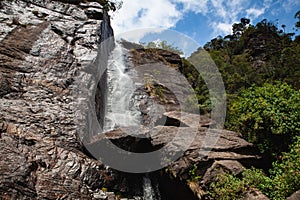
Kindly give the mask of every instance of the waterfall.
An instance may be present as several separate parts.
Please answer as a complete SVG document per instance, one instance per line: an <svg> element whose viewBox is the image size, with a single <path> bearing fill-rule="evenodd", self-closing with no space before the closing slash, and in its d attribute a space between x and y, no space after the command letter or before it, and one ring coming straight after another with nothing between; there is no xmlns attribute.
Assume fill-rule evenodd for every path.
<svg viewBox="0 0 300 200"><path fill-rule="evenodd" d="M150 179L147 175L143 177L143 199L146 200L158 200L160 199L159 194L152 185L151 179ZM157 187L156 189L158 189Z"/></svg>
<svg viewBox="0 0 300 200"><path fill-rule="evenodd" d="M108 67L107 71L108 77L108 95L106 112L104 126L104 131L109 131L121 127L135 126L139 125L140 121L140 113L134 106L134 99L132 98L135 91L136 87L134 83L128 74L128 70L126 66L125 60L125 56L126 50L116 41L116 45L109 58L108 63Z"/></svg>

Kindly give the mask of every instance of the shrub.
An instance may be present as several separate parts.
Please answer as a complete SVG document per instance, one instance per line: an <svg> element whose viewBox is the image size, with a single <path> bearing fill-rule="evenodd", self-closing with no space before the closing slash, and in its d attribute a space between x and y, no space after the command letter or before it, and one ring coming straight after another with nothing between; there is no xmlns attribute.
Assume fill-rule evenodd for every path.
<svg viewBox="0 0 300 200"><path fill-rule="evenodd" d="M199 176L197 172L198 168L199 167L195 164L194 163L193 168L190 169L188 175L189 173L189 177L188 181L194 182L198 182L201 178L201 176Z"/></svg>
<svg viewBox="0 0 300 200"><path fill-rule="evenodd" d="M293 89L288 84L277 82L275 85L265 84L261 87L252 87L243 91L239 97L232 101L229 107L229 114L227 123L227 127L236 131L241 132L246 139L258 146L262 153L265 153L274 155L286 150L292 139L295 135L299 135L300 129L300 92Z"/></svg>
<svg viewBox="0 0 300 200"><path fill-rule="evenodd" d="M290 151L287 153L283 153L282 159L277 161L273 163L273 169L270 170L270 177L265 175L262 170L253 168L244 170L242 174L242 179L229 174L222 175L218 177L217 182L213 183L209 186L209 195L214 199L240 199L244 196L245 192L251 188L257 188L272 200L281 200L285 199L293 193L300 189L300 137L296 137L294 144L290 146Z"/></svg>
<svg viewBox="0 0 300 200"><path fill-rule="evenodd" d="M221 175L217 177L217 181L210 184L209 191L209 196L213 199L225 200L229 200L240 199L245 191L245 186L243 182L238 178L230 174L224 174L226 175Z"/></svg>
<svg viewBox="0 0 300 200"><path fill-rule="evenodd" d="M291 148L290 152L286 153L283 153L282 159L277 161L273 164L273 168L274 169L270 170L272 181L273 179L273 186L274 190L271 194L270 192L270 197L275 200L284 199L289 196L294 192L300 189L300 137L296 137L295 141Z"/></svg>

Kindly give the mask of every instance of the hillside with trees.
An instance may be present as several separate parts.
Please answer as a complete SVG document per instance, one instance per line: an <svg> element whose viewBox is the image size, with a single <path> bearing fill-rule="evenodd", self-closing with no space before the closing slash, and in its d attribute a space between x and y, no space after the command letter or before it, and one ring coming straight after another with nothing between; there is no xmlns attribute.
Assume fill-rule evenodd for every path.
<svg viewBox="0 0 300 200"><path fill-rule="evenodd" d="M246 169L242 176L238 177L228 174L220 176L217 182L211 184L209 197L213 199L241 199L248 188L257 188L271 199L285 199L294 192L300 189L300 145L299 141L300 131L300 52L300 36L295 33L286 32L286 25L279 26L265 19L254 25L250 24L250 19L242 18L240 22L232 25L232 34L223 37L219 36L204 45L204 49L208 51L218 67L223 79L227 95L228 106L226 128L235 131L242 133L244 138L254 144L259 150L265 162L263 169ZM207 89L203 81L187 60L181 71L193 85L198 97L199 108L205 113L210 110ZM300 10L294 16L298 21L295 25L295 29L300 28ZM199 48L195 54L200 53L203 49Z"/></svg>

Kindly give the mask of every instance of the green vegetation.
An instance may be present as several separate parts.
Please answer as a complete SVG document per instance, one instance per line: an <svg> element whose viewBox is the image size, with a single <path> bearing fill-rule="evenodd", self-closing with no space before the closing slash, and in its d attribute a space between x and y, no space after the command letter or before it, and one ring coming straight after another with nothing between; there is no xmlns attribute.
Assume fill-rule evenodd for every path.
<svg viewBox="0 0 300 200"><path fill-rule="evenodd" d="M151 96L156 98L162 102L166 102L166 99L164 94L164 90L163 86L158 83L152 75L146 75L144 78L144 87L145 89L150 95ZM157 70L156 73L158 73Z"/></svg>
<svg viewBox="0 0 300 200"><path fill-rule="evenodd" d="M199 176L197 172L198 168L196 164L194 164L192 168L192 169L189 170L189 177L188 181L194 182L198 182L201 178L201 176Z"/></svg>
<svg viewBox="0 0 300 200"><path fill-rule="evenodd" d="M155 49L156 48L166 50L171 52L176 53L180 55L183 55L182 49L181 51L179 48L167 43L167 41L163 40L164 41L156 42L152 41L145 45L145 48L151 49Z"/></svg>
<svg viewBox="0 0 300 200"><path fill-rule="evenodd" d="M292 138L300 133L300 91L297 91L287 84L279 82L275 84L265 84L261 87L251 87L241 92L240 96L238 97L230 103L227 123L229 128L242 133L245 138L258 146L262 153L267 153L267 156L280 154L282 151L286 151L288 146L292 140Z"/></svg>
<svg viewBox="0 0 300 200"><path fill-rule="evenodd" d="M219 176L216 182L211 183L208 196L212 199L242 199L246 192L254 188L258 189L271 199L278 200L284 199L300 188L300 60L300 36L293 33L287 33L285 24L280 26L265 19L255 25L251 24L249 19L243 17L239 23L233 24L233 33L224 37L219 36L207 43L204 47L216 64L222 76L227 94L228 108L226 123L226 128L232 130L240 132L245 139L253 143L260 151L266 165L264 170L252 168L244 170L243 175L236 176L229 174ZM210 113L211 105L207 88L200 74L188 60L183 59L182 64L179 68L180 72L186 77L196 93L200 113ZM300 10L293 16L298 20L294 26L300 29ZM189 172L190 179L199 178L194 167ZM195 54L203 54L203 49L199 48ZM187 103L193 99L188 97Z"/></svg>
<svg viewBox="0 0 300 200"><path fill-rule="evenodd" d="M238 178L230 174L226 174L226 175L219 176L216 182L213 182L210 186L209 191L209 195L212 199L225 200L231 200L240 199L242 196L246 189L244 183Z"/></svg>
<svg viewBox="0 0 300 200"><path fill-rule="evenodd" d="M263 20L255 26L245 23L243 17L240 24L233 24L233 34L224 37L218 37L207 43L204 47L210 54L217 65L222 74L227 93L232 94L238 94L241 90L249 87L255 84L260 87L264 82L273 83L275 81L281 81L289 83L297 89L300 88L299 82L300 72L300 59L299 55L300 51L300 44L297 39L292 40L293 33L285 33L284 30L278 29L277 25L267 21L268 20Z"/></svg>
<svg viewBox="0 0 300 200"><path fill-rule="evenodd" d="M211 184L209 190L209 196L215 199L232 200L237 199L241 199L250 188L257 188L272 200L282 200L287 198L294 192L300 189L300 137L297 137L295 143L290 147L291 151L287 153L283 153L282 159L279 160L273 163L273 167L270 171L270 176L268 176L261 170L253 168L244 170L241 178L228 174L222 175L218 177L217 181Z"/></svg>
<svg viewBox="0 0 300 200"><path fill-rule="evenodd" d="M287 153L283 153L282 159L277 161L273 164L273 169L270 170L272 181L272 188L270 192L266 194L273 199L281 199L290 195L294 192L300 189L300 136L296 137L295 141L291 146L291 150Z"/></svg>
<svg viewBox="0 0 300 200"><path fill-rule="evenodd" d="M182 64L179 68L179 71L185 76L187 80L194 90L195 95L198 102L196 103L193 101L195 100L194 96L189 96L186 101L186 106L187 110L195 111L197 108L193 108L198 104L198 108L199 110L201 114L206 114L210 112L211 110L211 103L209 97L209 93L206 85L202 77L197 70L187 59L183 58L182 60ZM190 109L189 106L193 106Z"/></svg>

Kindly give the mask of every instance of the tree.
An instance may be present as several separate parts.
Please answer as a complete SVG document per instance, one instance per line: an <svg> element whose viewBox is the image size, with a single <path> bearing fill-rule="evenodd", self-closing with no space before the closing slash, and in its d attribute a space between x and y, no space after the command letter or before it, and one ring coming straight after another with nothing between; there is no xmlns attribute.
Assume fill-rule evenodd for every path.
<svg viewBox="0 0 300 200"><path fill-rule="evenodd" d="M164 40L162 41L154 41L150 42L146 45L144 46L147 48L157 48L165 50L181 55L185 54L179 49L180 48L167 43L168 42Z"/></svg>
<svg viewBox="0 0 300 200"><path fill-rule="evenodd" d="M295 25L297 27L295 28L300 28L300 10L295 14L294 18L298 19L298 20Z"/></svg>
<svg viewBox="0 0 300 200"><path fill-rule="evenodd" d="M250 23L250 19L246 18L241 18L240 21L240 23L235 23L232 25L233 35L234 37L235 35L235 38L238 38L236 39L240 38L240 37L247 28L247 27Z"/></svg>

